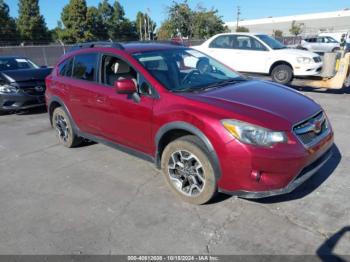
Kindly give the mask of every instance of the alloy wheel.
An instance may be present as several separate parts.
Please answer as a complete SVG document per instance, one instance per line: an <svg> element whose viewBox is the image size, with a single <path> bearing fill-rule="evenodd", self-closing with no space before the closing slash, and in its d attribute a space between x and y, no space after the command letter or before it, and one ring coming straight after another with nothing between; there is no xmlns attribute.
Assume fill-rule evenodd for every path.
<svg viewBox="0 0 350 262"><path fill-rule="evenodd" d="M57 114L55 117L55 128L57 133L60 140L64 142L68 142L67 141L69 137L69 127L66 120L63 115Z"/></svg>
<svg viewBox="0 0 350 262"><path fill-rule="evenodd" d="M171 154L171 156L168 162L168 173L170 180L176 189L183 194L187 196L194 197L198 196L204 190L205 184L205 179L204 174L203 167L201 163L197 157L193 154L185 150L180 150Z"/></svg>

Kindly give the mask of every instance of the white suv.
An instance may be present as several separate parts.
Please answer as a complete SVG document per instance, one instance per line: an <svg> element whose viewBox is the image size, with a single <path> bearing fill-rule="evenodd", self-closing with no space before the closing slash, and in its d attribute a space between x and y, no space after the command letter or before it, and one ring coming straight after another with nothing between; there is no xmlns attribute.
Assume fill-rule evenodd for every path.
<svg viewBox="0 0 350 262"><path fill-rule="evenodd" d="M317 54L307 51L295 49L291 49L286 47L276 40L269 36L264 34L238 33L217 34L199 46L192 47L211 56L240 72L246 72L266 74L270 75L274 81L285 84L290 82L294 76L309 76L319 74L322 68L323 63L321 57Z"/></svg>

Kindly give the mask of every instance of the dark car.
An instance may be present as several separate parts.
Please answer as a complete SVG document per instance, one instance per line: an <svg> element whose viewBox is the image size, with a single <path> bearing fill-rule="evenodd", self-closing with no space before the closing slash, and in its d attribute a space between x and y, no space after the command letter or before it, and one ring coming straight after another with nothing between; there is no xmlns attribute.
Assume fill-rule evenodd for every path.
<svg viewBox="0 0 350 262"><path fill-rule="evenodd" d="M14 111L36 107L45 105L45 100L44 96L46 87L45 86L45 78L49 75L52 70L51 68L41 68L27 58L15 56L9 56L5 57L0 57L0 113L7 111Z"/></svg>
<svg viewBox="0 0 350 262"><path fill-rule="evenodd" d="M62 57L46 81L47 85L46 96L50 120L57 133L58 140L66 147L73 147L82 142L84 138L110 145L152 161L160 168L171 189L182 199L191 203L200 204L207 202L219 191L248 198L256 198L289 193L317 172L332 155L333 131L327 117L320 105L294 90L282 85L265 81L249 80L212 58L194 49L174 45L156 44L108 44L102 45L83 45Z"/></svg>

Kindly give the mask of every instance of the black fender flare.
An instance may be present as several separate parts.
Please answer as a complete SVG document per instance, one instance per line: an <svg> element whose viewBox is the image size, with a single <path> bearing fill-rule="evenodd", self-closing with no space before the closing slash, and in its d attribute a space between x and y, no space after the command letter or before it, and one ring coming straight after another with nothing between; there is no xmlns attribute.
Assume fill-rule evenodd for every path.
<svg viewBox="0 0 350 262"><path fill-rule="evenodd" d="M62 99L57 96L53 96L50 99L49 103L48 101L48 112L50 120L51 126L52 124L52 122L51 107L54 102L58 103L61 106L68 116L71 123L74 131L77 133L81 132L80 131L75 122L70 112L65 104Z"/></svg>
<svg viewBox="0 0 350 262"><path fill-rule="evenodd" d="M175 121L177 122L172 122L164 125L158 130L155 137L156 153L155 159L157 168L160 168L160 158L161 160L159 145L162 138L166 133L172 130L179 129L189 132L197 136L203 143L208 151L210 155L211 156L209 156L212 161L213 168L214 170L215 176L218 180L221 176L221 172L220 163L218 157L214 148L212 144L205 134L199 129L193 125L186 122L180 121Z"/></svg>

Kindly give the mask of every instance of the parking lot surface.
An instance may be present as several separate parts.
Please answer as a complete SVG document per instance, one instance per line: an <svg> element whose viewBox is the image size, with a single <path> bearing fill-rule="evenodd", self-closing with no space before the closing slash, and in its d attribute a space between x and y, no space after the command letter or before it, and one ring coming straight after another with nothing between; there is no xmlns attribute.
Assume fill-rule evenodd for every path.
<svg viewBox="0 0 350 262"><path fill-rule="evenodd" d="M252 201L221 195L211 204L196 207L182 202L170 192L158 170L150 163L100 144L92 144L70 150L58 144L45 112L37 111L0 116L0 254L206 254L350 254L350 141L349 137L350 123L350 94L304 90L304 94L314 99L323 106L331 120L335 133L335 153L325 167L292 194L256 201Z"/></svg>

